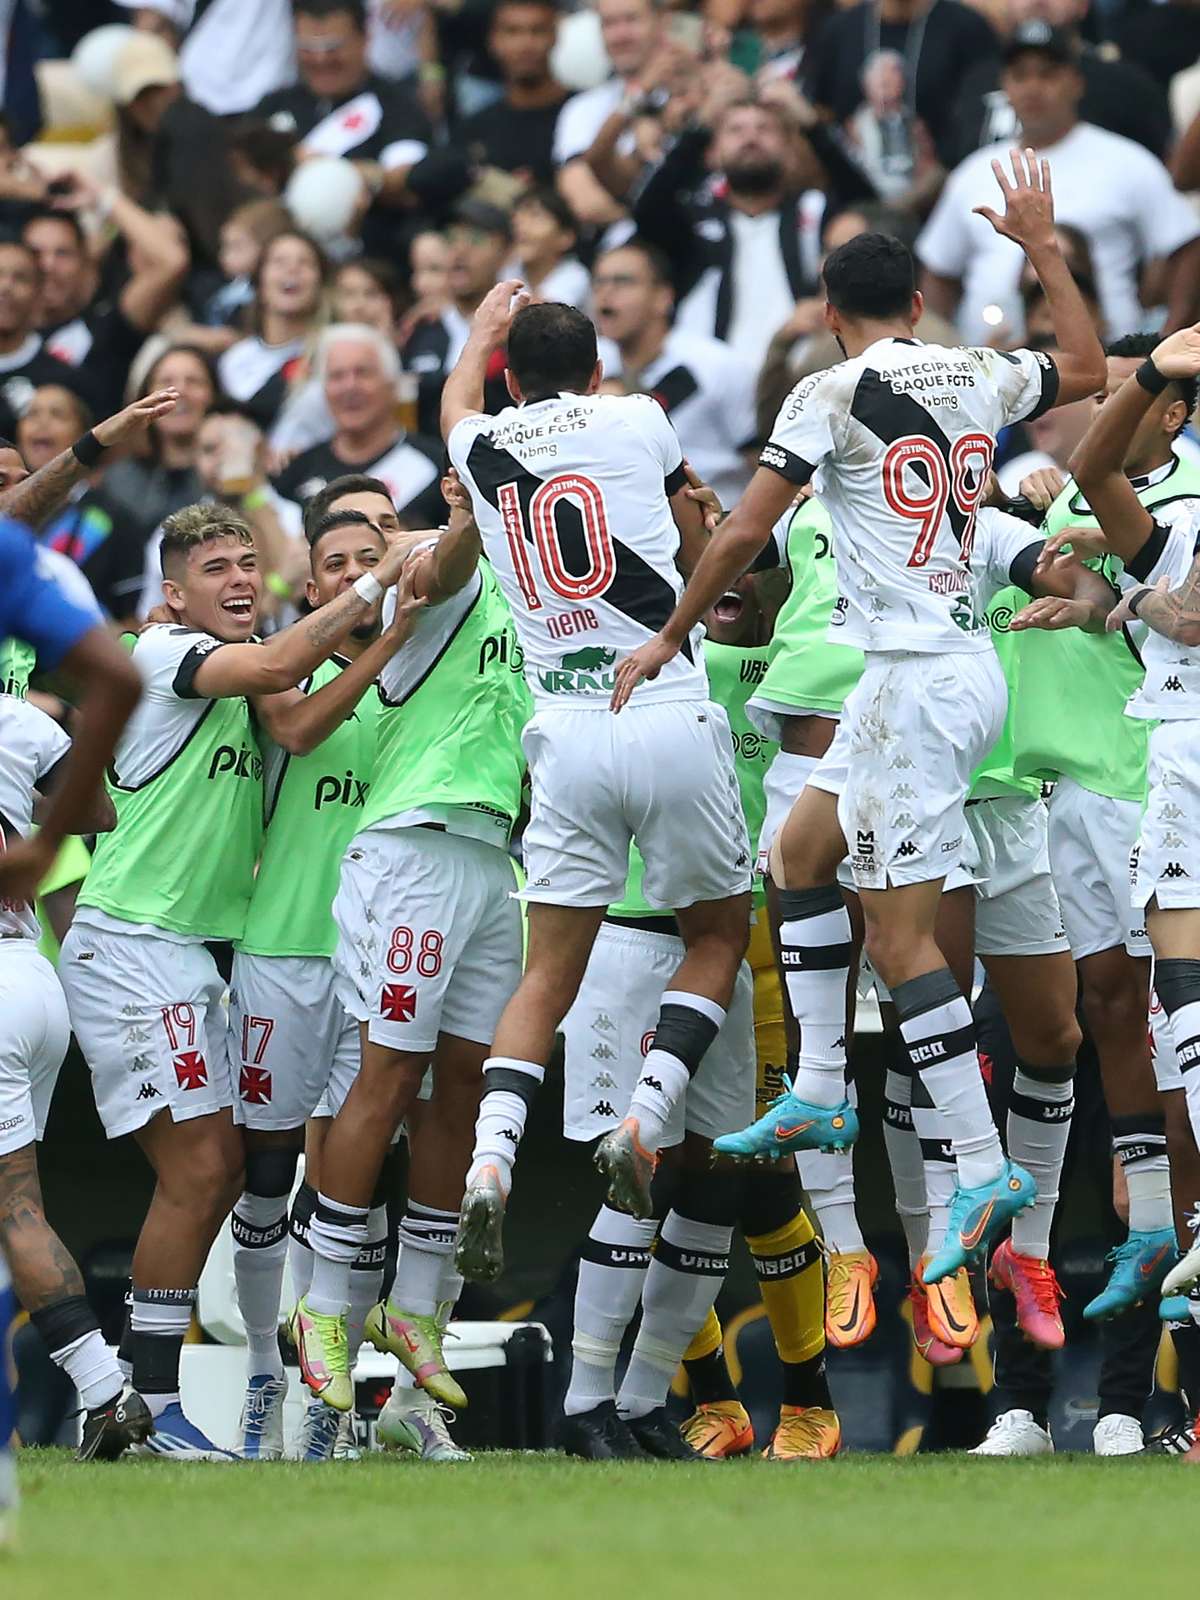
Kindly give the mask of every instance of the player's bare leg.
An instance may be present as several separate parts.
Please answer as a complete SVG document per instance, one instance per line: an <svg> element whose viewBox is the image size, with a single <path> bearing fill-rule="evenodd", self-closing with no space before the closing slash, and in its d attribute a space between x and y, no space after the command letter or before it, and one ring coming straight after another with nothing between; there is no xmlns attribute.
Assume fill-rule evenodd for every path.
<svg viewBox="0 0 1200 1600"><path fill-rule="evenodd" d="M1156 958L1155 988L1170 1021L1191 1128L1196 1144L1200 1145L1200 1008L1200 909L1182 908L1160 909L1154 900L1147 909L1147 930L1154 946ZM1186 1252L1183 1261L1168 1274L1163 1291L1176 1294L1194 1291L1200 1282L1200 1202L1187 1218L1188 1233L1179 1239Z"/></svg>
<svg viewBox="0 0 1200 1600"><path fill-rule="evenodd" d="M86 1415L81 1458L113 1459L130 1445L143 1442L153 1429L150 1413L139 1393L127 1389L117 1361L100 1332L98 1321L86 1299L82 1278L76 1263L45 1217L33 1142L0 1157L0 1250L7 1259L16 1296L45 1342L53 1360L76 1386Z"/></svg>

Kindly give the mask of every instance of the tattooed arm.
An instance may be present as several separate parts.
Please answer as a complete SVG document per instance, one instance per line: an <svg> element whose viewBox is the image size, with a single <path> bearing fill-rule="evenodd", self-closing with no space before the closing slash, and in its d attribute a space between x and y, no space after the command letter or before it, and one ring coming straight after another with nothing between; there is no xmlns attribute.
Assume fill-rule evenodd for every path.
<svg viewBox="0 0 1200 1600"><path fill-rule="evenodd" d="M1170 640L1188 647L1200 646L1200 554L1197 554L1181 587L1172 591L1169 587L1169 579L1163 576L1153 588L1145 586L1129 590L1108 617L1107 628L1113 632L1133 618L1140 620L1153 631Z"/></svg>

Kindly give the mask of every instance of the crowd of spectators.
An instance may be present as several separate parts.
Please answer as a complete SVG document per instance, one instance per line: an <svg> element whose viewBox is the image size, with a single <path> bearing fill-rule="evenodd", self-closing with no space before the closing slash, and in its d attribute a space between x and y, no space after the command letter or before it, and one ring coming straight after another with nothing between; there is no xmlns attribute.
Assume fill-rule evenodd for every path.
<svg viewBox="0 0 1200 1600"><path fill-rule="evenodd" d="M838 358L823 324L818 270L825 250L868 227L896 233L916 249L926 301L923 335L1004 345L1050 340L1037 285L1022 278L1022 253L973 212L992 198L991 159L1017 138L1050 159L1058 217L1074 271L1106 336L1184 324L1200 312L1200 70L1200 6L1122 0L704 0L692 6L606 0L584 9L536 0L0 0L5 121L0 143L0 433L32 471L134 398L173 387L179 403L106 456L37 531L82 567L115 622L142 616L158 600L157 531L164 515L206 494L235 499L254 515L270 555L273 602L283 617L302 589L300 502L342 471L383 478L410 526L440 521L438 402L477 305L498 278L520 276L538 297L571 302L595 317L609 387L652 392L668 410L693 463L729 503L740 493L771 415L792 381ZM1004 440L1008 458L1055 460L1071 427ZM488 386L497 407L505 400L499 364Z"/></svg>

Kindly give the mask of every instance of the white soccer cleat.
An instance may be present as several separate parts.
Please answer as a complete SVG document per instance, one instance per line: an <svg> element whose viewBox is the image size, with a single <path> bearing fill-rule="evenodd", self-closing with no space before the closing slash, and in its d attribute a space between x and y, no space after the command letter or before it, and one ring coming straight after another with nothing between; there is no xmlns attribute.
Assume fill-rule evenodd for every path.
<svg viewBox="0 0 1200 1600"><path fill-rule="evenodd" d="M1015 1409L1001 1413L992 1424L984 1440L968 1453L977 1456L1008 1457L1032 1457L1054 1453L1054 1444L1050 1433L1038 1424L1029 1410Z"/></svg>
<svg viewBox="0 0 1200 1600"><path fill-rule="evenodd" d="M333 1461L358 1461L362 1459L362 1453L358 1444L354 1412L341 1414L335 1443L333 1449Z"/></svg>
<svg viewBox="0 0 1200 1600"><path fill-rule="evenodd" d="M470 1461L474 1458L453 1441L447 1424L454 1419L454 1413L438 1403L423 1390L406 1388L396 1384L377 1420L376 1435L385 1449L407 1452L420 1460L441 1462Z"/></svg>
<svg viewBox="0 0 1200 1600"><path fill-rule="evenodd" d="M1134 1417L1122 1414L1111 1414L1097 1421L1093 1436L1093 1447L1095 1455L1109 1457L1126 1456L1144 1453L1145 1441L1141 1423Z"/></svg>
<svg viewBox="0 0 1200 1600"><path fill-rule="evenodd" d="M240 1421L240 1453L245 1460L277 1461L283 1458L284 1444L283 1407L288 1391L287 1379L258 1374L249 1380Z"/></svg>
<svg viewBox="0 0 1200 1600"><path fill-rule="evenodd" d="M1171 1294L1187 1294L1200 1284L1200 1242L1196 1243L1179 1262L1172 1268L1163 1281L1161 1293L1165 1296Z"/></svg>

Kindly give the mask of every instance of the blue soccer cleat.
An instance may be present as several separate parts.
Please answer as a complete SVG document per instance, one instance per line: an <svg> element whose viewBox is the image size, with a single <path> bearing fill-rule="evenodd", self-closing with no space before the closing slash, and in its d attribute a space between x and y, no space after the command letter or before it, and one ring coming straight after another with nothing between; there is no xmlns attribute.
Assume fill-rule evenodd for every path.
<svg viewBox="0 0 1200 1600"><path fill-rule="evenodd" d="M332 1460L337 1443L342 1413L318 1399L313 1399L306 1407L301 1430L296 1443L295 1459L312 1462Z"/></svg>
<svg viewBox="0 0 1200 1600"><path fill-rule="evenodd" d="M1126 1241L1106 1258L1113 1263L1113 1269L1105 1288L1084 1307L1082 1315L1086 1320L1102 1320L1112 1317L1158 1293L1179 1255L1174 1228L1131 1231Z"/></svg>
<svg viewBox="0 0 1200 1600"><path fill-rule="evenodd" d="M242 1459L275 1461L282 1459L284 1447L283 1426L283 1408L288 1392L287 1379L266 1375L255 1375L249 1379L240 1422Z"/></svg>
<svg viewBox="0 0 1200 1600"><path fill-rule="evenodd" d="M181 1461L239 1461L239 1457L232 1452L218 1446L187 1418L178 1402L172 1402L156 1417L154 1423L155 1431L143 1444L134 1447L138 1454L158 1456Z"/></svg>
<svg viewBox="0 0 1200 1600"><path fill-rule="evenodd" d="M1165 1323L1177 1322L1187 1324L1192 1321L1191 1310L1191 1301L1187 1295L1165 1295L1159 1304L1159 1319Z"/></svg>
<svg viewBox="0 0 1200 1600"><path fill-rule="evenodd" d="M790 1078L784 1073L785 1093L774 1100L763 1116L742 1131L718 1137L713 1148L719 1153L741 1159L757 1158L775 1160L801 1150L844 1151L855 1142L859 1131L858 1115L848 1099L833 1107L816 1106L794 1095Z"/></svg>
<svg viewBox="0 0 1200 1600"><path fill-rule="evenodd" d="M945 1242L926 1267L922 1276L925 1284L934 1284L983 1256L989 1243L1000 1233L1008 1222L1035 1202L1037 1190L1031 1175L1016 1163L1008 1160L993 1182L969 1188L956 1185L950 1208Z"/></svg>

